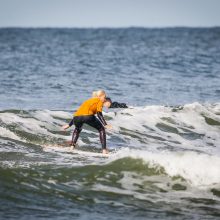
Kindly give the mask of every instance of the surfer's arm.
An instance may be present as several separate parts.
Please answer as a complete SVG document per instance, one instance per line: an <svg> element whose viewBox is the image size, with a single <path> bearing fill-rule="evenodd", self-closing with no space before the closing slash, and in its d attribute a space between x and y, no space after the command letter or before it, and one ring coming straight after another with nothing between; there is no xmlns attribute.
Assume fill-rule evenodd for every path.
<svg viewBox="0 0 220 220"><path fill-rule="evenodd" d="M70 128L73 124L74 123L73 119L72 119L69 124L69 126Z"/></svg>
<svg viewBox="0 0 220 220"><path fill-rule="evenodd" d="M103 104L104 103L100 102L97 107L97 116L98 118L102 124L106 129L110 129L113 127L109 124L107 124L103 116L102 111Z"/></svg>
<svg viewBox="0 0 220 220"><path fill-rule="evenodd" d="M73 123L73 119L72 119L69 124L64 125L61 127L65 130L72 126L74 122Z"/></svg>
<svg viewBox="0 0 220 220"><path fill-rule="evenodd" d="M108 125L107 124L103 116L102 112L97 112L97 115L99 119L104 126Z"/></svg>

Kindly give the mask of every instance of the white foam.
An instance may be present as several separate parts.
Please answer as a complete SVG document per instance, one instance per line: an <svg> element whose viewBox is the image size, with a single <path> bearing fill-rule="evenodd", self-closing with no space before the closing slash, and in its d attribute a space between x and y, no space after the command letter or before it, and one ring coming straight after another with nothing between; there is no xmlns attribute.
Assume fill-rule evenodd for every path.
<svg viewBox="0 0 220 220"><path fill-rule="evenodd" d="M219 126L212 126L206 123L205 119L203 116L203 114L220 122L220 116L216 115L210 105L204 106L198 103L192 103L184 106L182 110L174 111L171 107L157 106L136 107L132 109L125 109L119 112L115 115L111 113L112 120L110 122L113 126L115 133L121 133L123 127L128 130L134 133L147 143L152 144L156 144L158 148L166 148L168 145L174 147L178 148L182 148L190 150L198 150L214 154L218 153L220 156L220 149L216 147L216 146L220 146L220 130ZM164 124L172 127L178 131L178 133L172 132L168 132L161 130L157 125L160 124ZM193 140L187 139L180 135L186 133L186 128L188 132L194 133L200 137ZM164 141L159 141L155 138L145 137L145 134L154 136L164 139ZM143 147L139 140L139 144L130 143L130 145ZM133 140L132 136L125 138ZM171 121L164 120L164 118L170 119ZM122 138L125 135L120 134ZM213 149L210 144L214 145ZM136 131L139 133L135 133Z"/></svg>
<svg viewBox="0 0 220 220"><path fill-rule="evenodd" d="M43 133L47 132L45 131L47 130L39 125L43 125L43 122L41 122L33 118L27 117L29 118L25 118L20 116L13 113L5 113L1 115L0 118L4 123L9 124L15 124L23 129L24 131L29 132L38 131Z"/></svg>
<svg viewBox="0 0 220 220"><path fill-rule="evenodd" d="M65 136L56 134L54 134L48 130L55 131L61 130L61 128L58 124L62 125L62 121L57 119L55 119L50 115L51 111L47 110L43 110L43 111L30 112L30 114L24 117L18 114L6 112L7 113L1 113L0 116L0 120L7 125L15 125L20 128L19 129L24 131L30 133L38 135L40 134L43 135L47 135L47 136L64 138L65 140ZM61 112L61 115L65 115L64 112Z"/></svg>
<svg viewBox="0 0 220 220"><path fill-rule="evenodd" d="M0 136L10 138L16 140L21 140L19 137L12 132L7 129L3 127L0 127Z"/></svg>
<svg viewBox="0 0 220 220"><path fill-rule="evenodd" d="M203 188L204 187L210 187L214 185L220 184L220 157L218 156L210 155L188 151L186 152L159 152L157 153L139 150L133 150L128 148L124 148L116 153L111 159L111 161L116 160L120 158L129 157L143 159L144 162L148 163L149 166L156 167L162 167L168 175L172 177L176 176L180 176L184 178L187 182L195 186Z"/></svg>

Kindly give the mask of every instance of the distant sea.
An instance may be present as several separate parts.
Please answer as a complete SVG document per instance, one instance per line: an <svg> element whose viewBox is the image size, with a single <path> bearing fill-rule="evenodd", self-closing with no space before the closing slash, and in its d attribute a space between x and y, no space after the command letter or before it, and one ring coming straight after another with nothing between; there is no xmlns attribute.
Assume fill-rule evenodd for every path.
<svg viewBox="0 0 220 220"><path fill-rule="evenodd" d="M161 29L135 28L112 29L108 28L93 29L37 28L0 28L0 219L66 219L127 219L220 219L220 28L216 28L165 28ZM104 116L113 127L113 131L107 131L107 144L110 151L110 157L99 156L88 152L101 152L101 148L97 131L85 125L79 140L79 149L88 153L79 154L70 151L68 146L60 147L61 143L71 139L72 128L65 132L59 127L71 120L72 114L82 102L90 97L93 91L98 89L104 89L112 100L127 103L129 109L104 109Z"/></svg>

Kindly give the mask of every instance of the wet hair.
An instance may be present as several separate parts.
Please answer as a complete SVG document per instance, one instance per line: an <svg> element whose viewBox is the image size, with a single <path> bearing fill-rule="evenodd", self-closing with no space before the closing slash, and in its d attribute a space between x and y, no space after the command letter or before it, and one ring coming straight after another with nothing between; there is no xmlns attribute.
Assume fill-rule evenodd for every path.
<svg viewBox="0 0 220 220"><path fill-rule="evenodd" d="M112 103L112 102L111 98L107 97L105 98L105 102L110 102L111 105Z"/></svg>

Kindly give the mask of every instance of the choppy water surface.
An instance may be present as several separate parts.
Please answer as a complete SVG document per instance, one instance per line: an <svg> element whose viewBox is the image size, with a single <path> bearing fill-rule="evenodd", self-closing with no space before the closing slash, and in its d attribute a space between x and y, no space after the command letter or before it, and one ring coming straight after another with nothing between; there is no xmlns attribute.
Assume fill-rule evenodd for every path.
<svg viewBox="0 0 220 220"><path fill-rule="evenodd" d="M220 219L220 106L219 101L220 71L220 29L186 29L11 29L0 29L0 175L0 219L142 219ZM90 96L92 91L97 88L104 88L113 100L126 102L131 106L127 109L112 109L104 113L107 120L112 124L114 129L107 133L107 142L111 153L109 157L103 157L93 153L72 153L68 147L60 147L65 141L70 140L72 130L62 131L59 127L71 119L72 113L82 101ZM97 132L86 125L79 139L79 149L88 152L100 152L100 146Z"/></svg>
<svg viewBox="0 0 220 220"><path fill-rule="evenodd" d="M105 88L113 99L126 102L132 105L143 106L152 104L161 105L177 105L195 102L218 102L220 94L219 86L220 82L220 28L200 29L175 28L171 29L134 29L129 29L0 29L0 74L1 78L0 95L0 108L29 109L71 109L75 106L80 104L82 100L89 97L94 88Z"/></svg>

